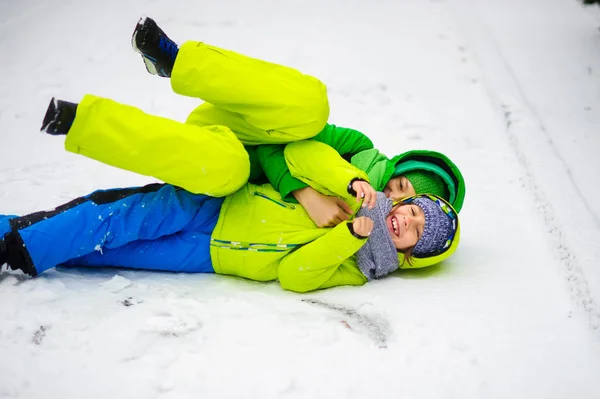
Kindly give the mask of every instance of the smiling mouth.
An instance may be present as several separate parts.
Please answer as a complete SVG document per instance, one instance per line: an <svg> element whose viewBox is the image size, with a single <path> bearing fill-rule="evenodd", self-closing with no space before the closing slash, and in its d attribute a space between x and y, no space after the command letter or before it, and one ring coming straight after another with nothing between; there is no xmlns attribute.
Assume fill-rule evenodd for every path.
<svg viewBox="0 0 600 399"><path fill-rule="evenodd" d="M391 223L393 231L398 237L400 236L399 231L398 224L398 220L394 217L391 218Z"/></svg>

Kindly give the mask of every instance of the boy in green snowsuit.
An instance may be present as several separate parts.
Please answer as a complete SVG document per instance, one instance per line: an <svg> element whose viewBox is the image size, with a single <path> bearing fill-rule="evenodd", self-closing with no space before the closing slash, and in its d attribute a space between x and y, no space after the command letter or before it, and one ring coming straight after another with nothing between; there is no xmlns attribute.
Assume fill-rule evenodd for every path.
<svg viewBox="0 0 600 399"><path fill-rule="evenodd" d="M326 124L312 139L328 145L337 151L339 155L356 167L366 172L374 189L385 193L387 197L395 201L418 194L434 194L450 202L457 212L461 210L465 193L465 183L459 168L446 156L438 152L425 150L416 150L405 152L391 159L375 149L371 140L359 131L330 124ZM250 163L250 172L249 181L256 184L269 183L279 192L284 200L288 202L301 204L318 227L332 226L349 219L353 211L340 199L333 196L325 196L313 189L306 183L292 176L286 164L284 154L285 143L289 138L275 136L271 139L277 144L264 144L264 137L258 141L248 133L248 121L238 117L239 113L224 111L219 107L213 107L208 100L191 113L186 123L204 126L213 125L223 125L229 127L244 144L249 155ZM150 62L145 62L149 72L165 77L170 78L172 65L166 65L160 70L152 70L155 66Z"/></svg>

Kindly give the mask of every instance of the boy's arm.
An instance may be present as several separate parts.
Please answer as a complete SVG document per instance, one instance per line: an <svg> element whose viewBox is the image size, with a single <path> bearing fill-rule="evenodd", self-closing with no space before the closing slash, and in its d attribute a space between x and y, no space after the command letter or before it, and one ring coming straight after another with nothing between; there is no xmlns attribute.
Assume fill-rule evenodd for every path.
<svg viewBox="0 0 600 399"><path fill-rule="evenodd" d="M296 202L298 199L294 192L307 187L308 185L300 180L293 177L290 173L285 161L284 150L285 145L260 145L255 148L257 159L268 180L281 195L284 200L290 202ZM347 159L359 152L364 150L373 148L373 144L369 138L362 133L356 130L348 128L338 127L334 125L327 124L323 130L312 139L327 144L337 151L341 156Z"/></svg>
<svg viewBox="0 0 600 399"><path fill-rule="evenodd" d="M332 227L345 220L348 220L354 212L350 206L344 202L341 198L328 196L321 194L304 182L292 176L285 161L284 150L284 146L278 145L262 145L254 147L261 156L262 167L266 174L268 180L281 195L285 202L297 202L306 210L309 216L318 227Z"/></svg>
<svg viewBox="0 0 600 399"><path fill-rule="evenodd" d="M345 160L360 152L365 150L374 148L372 141L365 135L362 132L349 128L340 127L332 124L327 124L323 130L317 135L313 139L329 145L337 151Z"/></svg>
<svg viewBox="0 0 600 399"><path fill-rule="evenodd" d="M284 149L285 145L261 145L254 147L256 152L257 158L260 165L269 182L281 195L283 200L289 202L297 202L293 194L294 191L307 187L308 185L300 180L292 176L287 165L285 160Z"/></svg>
<svg viewBox="0 0 600 399"><path fill-rule="evenodd" d="M302 141L294 142L287 145L284 150L286 162L293 176L301 180L323 194L328 195L335 196L349 200L355 197L348 189L349 184L354 180L361 180L368 181L368 177L366 173L352 165L341 157L334 149L327 145L313 140L304 140Z"/></svg>
<svg viewBox="0 0 600 399"><path fill-rule="evenodd" d="M257 150L258 146L244 146L249 156L250 164L250 175L248 181L255 184L263 184L268 182L267 177L264 173L263 169L260 163Z"/></svg>
<svg viewBox="0 0 600 399"><path fill-rule="evenodd" d="M347 223L341 223L326 234L310 243L299 248L284 257L280 264L278 271L278 276L281 286L285 289L297 292L306 292L322 288L343 285L363 285L367 280L358 268L350 259L366 242L366 238L358 238L351 233Z"/></svg>

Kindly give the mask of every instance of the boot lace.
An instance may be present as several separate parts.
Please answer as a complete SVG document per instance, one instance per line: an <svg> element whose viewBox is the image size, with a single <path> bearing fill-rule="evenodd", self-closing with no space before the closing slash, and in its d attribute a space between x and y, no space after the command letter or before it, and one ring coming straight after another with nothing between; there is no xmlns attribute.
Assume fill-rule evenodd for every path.
<svg viewBox="0 0 600 399"><path fill-rule="evenodd" d="M161 35L159 42L159 46L161 50L165 53L174 61L177 55L178 51L179 50L177 45L171 40L166 37L162 36Z"/></svg>

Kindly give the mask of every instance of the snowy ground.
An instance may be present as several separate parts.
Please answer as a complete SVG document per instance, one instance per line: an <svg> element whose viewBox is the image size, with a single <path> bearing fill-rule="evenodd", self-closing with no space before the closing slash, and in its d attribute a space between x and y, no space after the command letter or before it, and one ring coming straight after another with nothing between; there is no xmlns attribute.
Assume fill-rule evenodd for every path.
<svg viewBox="0 0 600 399"><path fill-rule="evenodd" d="M391 155L413 148L437 149L450 155L462 169L468 184L461 245L455 256L441 267L400 273L360 288L340 288L304 295L283 292L277 284L261 284L228 277L88 269L56 270L32 280L5 273L0 276L0 397L19 398L386 398L600 398L600 186L598 182L600 143L600 13L580 7L576 0L356 0L238 1L130 0L0 0L0 167L0 212L23 213L51 207L95 189L144 183L150 181L65 152L61 140L37 132L50 96L76 101L89 92L136 105L149 112L182 120L198 101L173 95L167 81L149 76L129 46L130 33L140 14L152 15L174 40L196 39L299 68L322 79L329 86L333 123L360 129Z"/></svg>

